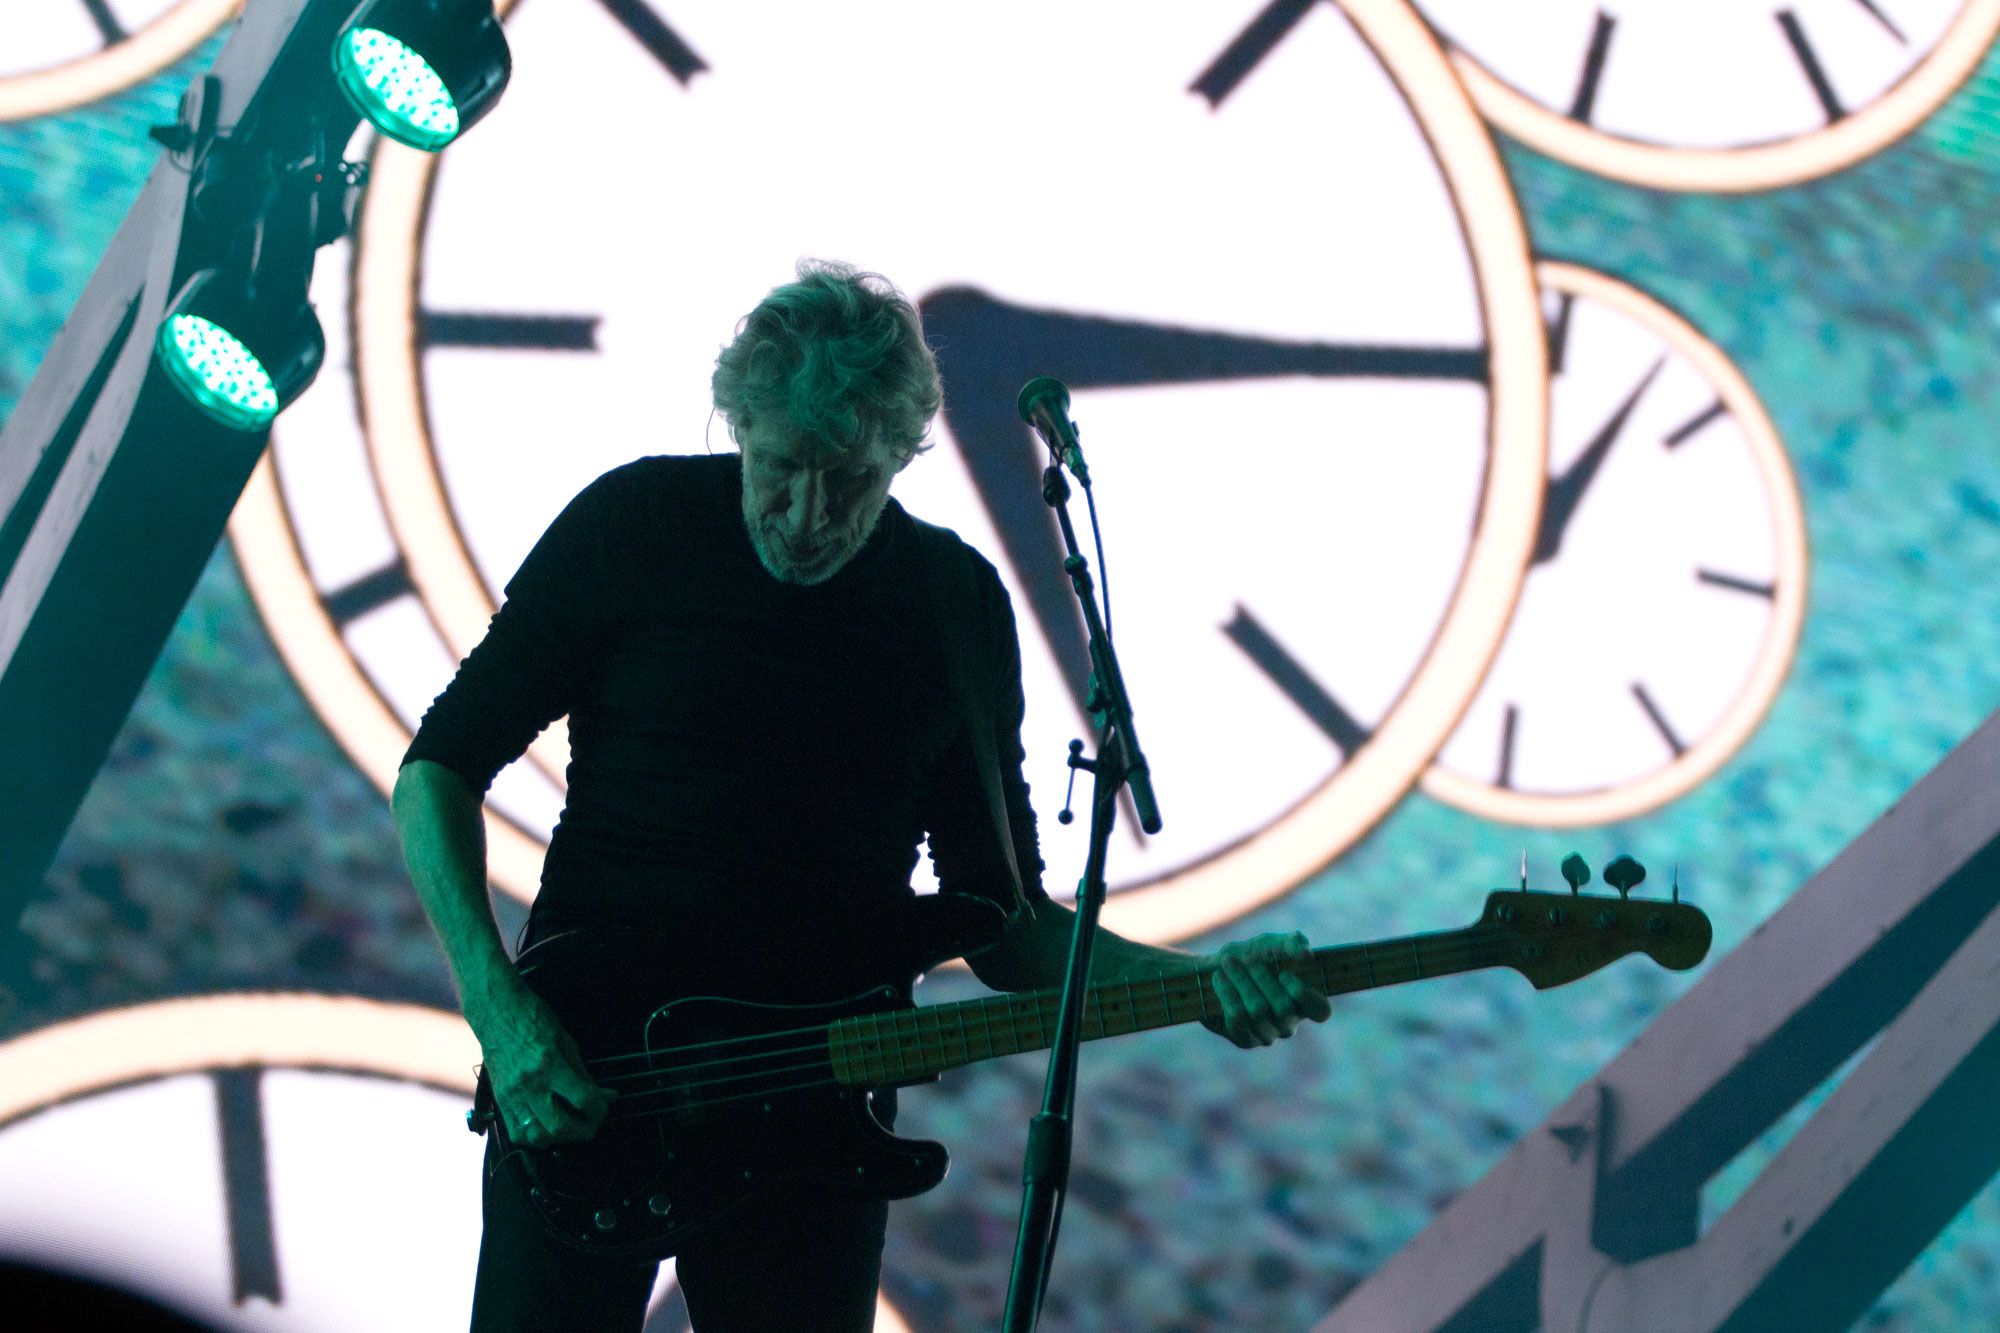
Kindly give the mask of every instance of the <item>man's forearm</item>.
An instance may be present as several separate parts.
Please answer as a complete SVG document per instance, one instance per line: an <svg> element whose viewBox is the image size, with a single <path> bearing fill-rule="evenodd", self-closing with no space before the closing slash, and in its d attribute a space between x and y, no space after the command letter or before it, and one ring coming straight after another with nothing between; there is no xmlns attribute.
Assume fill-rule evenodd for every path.
<svg viewBox="0 0 2000 1333"><path fill-rule="evenodd" d="M999 948L1004 956L976 969L996 990L1025 991L1055 988L1063 982L1076 917L1073 910L1050 901L1040 901L1031 918L1026 913ZM1183 973L1201 964L1200 956L1135 942L1100 927L1094 941L1091 968L1091 984L1138 980Z"/></svg>
<svg viewBox="0 0 2000 1333"><path fill-rule="evenodd" d="M465 1014L476 1024L492 1002L522 985L500 937L487 896L484 828L480 797L453 771L431 761L415 760L400 772L392 797L392 806L408 869L421 902L440 941Z"/></svg>

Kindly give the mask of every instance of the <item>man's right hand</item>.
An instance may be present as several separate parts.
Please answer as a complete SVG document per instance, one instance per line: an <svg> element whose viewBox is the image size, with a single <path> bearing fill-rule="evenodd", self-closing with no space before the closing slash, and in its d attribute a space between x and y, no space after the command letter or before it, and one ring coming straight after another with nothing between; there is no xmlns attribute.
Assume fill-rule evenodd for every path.
<svg viewBox="0 0 2000 1333"><path fill-rule="evenodd" d="M598 1131L616 1094L600 1086L587 1074L578 1047L544 1001L521 984L467 1016L481 1042L486 1073L509 1139L524 1146L537 1149L586 1140Z"/></svg>

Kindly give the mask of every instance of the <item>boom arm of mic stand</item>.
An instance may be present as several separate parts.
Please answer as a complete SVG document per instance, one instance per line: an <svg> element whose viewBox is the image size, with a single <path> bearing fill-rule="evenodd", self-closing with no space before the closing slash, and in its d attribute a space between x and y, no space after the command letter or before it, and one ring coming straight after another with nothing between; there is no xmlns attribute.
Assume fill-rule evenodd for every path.
<svg viewBox="0 0 2000 1333"><path fill-rule="evenodd" d="M1090 655L1105 722L1099 752L1112 743L1121 750L1124 785L1129 786L1141 827L1148 835L1157 834L1163 826L1150 778L1150 769L1133 727L1131 703L1096 600L1093 584L1066 506L1071 491L1054 459L1060 457L1052 451L1052 461L1044 473L1044 496L1056 514L1068 554L1064 562L1086 623Z"/></svg>

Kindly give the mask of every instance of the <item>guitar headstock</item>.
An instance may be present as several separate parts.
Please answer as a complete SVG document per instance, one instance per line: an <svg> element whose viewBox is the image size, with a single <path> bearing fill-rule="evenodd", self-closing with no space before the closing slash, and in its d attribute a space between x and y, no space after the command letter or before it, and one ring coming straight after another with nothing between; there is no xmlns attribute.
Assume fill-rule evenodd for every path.
<svg viewBox="0 0 2000 1333"><path fill-rule="evenodd" d="M1643 953L1670 970L1687 970L1704 960L1712 940L1712 927L1702 910L1682 901L1502 889L1489 895L1477 928L1501 933L1500 963L1521 972L1539 990L1577 980L1629 954Z"/></svg>

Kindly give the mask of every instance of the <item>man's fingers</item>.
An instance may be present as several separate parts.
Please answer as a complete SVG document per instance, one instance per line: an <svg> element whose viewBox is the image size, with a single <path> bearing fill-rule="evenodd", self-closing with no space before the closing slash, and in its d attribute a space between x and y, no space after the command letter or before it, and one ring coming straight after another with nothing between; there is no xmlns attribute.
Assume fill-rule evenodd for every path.
<svg viewBox="0 0 2000 1333"><path fill-rule="evenodd" d="M1232 960L1219 969L1218 975L1228 987L1224 1001L1224 1010L1231 1037L1239 1046L1268 1045L1277 1040L1280 1034L1278 1021L1267 996L1242 964Z"/></svg>
<svg viewBox="0 0 2000 1333"><path fill-rule="evenodd" d="M606 1114L614 1094L593 1081L585 1074L575 1069L562 1069L550 1080L552 1093L577 1110L594 1125Z"/></svg>
<svg viewBox="0 0 2000 1333"><path fill-rule="evenodd" d="M1298 1013L1314 1021L1323 1021L1331 1015L1331 1005L1329 1000L1295 975L1288 973L1283 978Z"/></svg>

